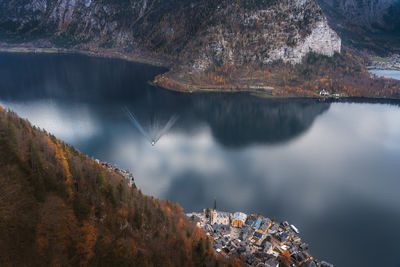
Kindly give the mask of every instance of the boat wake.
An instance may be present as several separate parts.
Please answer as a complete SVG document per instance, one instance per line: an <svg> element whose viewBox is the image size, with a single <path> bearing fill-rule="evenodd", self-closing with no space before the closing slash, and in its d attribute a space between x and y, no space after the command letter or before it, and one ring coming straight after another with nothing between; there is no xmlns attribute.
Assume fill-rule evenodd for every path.
<svg viewBox="0 0 400 267"><path fill-rule="evenodd" d="M172 115L168 120L166 123L162 123L161 120L159 120L155 119L147 129L142 126L142 125L133 113L126 107L124 107L123 110L126 114L130 120L139 131L149 142L153 147L161 138L163 136L171 129L178 119L179 117L176 115Z"/></svg>

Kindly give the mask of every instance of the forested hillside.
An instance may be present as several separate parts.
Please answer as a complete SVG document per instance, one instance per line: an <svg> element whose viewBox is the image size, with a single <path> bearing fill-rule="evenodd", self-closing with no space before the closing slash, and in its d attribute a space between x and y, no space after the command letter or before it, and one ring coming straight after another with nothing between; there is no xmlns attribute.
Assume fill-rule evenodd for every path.
<svg viewBox="0 0 400 267"><path fill-rule="evenodd" d="M181 207L177 204L143 195L137 188L128 186L122 176L105 168L65 143L44 131L31 126L29 122L18 117L14 112L4 110L0 105L0 266L223 266L229 263L217 259L206 235L185 218Z"/></svg>

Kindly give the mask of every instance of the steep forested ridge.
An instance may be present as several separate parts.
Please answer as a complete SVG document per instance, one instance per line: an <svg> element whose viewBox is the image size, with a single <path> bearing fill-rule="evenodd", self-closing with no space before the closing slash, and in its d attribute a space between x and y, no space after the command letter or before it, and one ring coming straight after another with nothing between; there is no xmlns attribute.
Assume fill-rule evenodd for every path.
<svg viewBox="0 0 400 267"><path fill-rule="evenodd" d="M227 263L217 259L205 233L186 220L179 205L145 196L134 186L129 188L121 175L108 170L50 134L31 125L11 111L5 111L0 105L0 266L222 266Z"/></svg>

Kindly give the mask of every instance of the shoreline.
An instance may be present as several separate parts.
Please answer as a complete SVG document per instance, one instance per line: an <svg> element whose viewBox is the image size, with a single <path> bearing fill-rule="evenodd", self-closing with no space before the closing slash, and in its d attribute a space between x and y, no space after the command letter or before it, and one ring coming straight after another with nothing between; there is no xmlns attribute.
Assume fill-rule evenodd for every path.
<svg viewBox="0 0 400 267"><path fill-rule="evenodd" d="M400 71L400 68L388 68L380 67L370 66L366 66L366 69L369 70L383 70L396 71Z"/></svg>
<svg viewBox="0 0 400 267"><path fill-rule="evenodd" d="M258 98L271 99L311 99L335 102L349 102L354 101L360 103L366 103L387 102L391 103L400 101L400 98L394 98L359 96L342 96L338 98L334 96L320 96L316 95L310 96L280 95L271 95L274 89L266 91L255 90L248 87L242 88L236 85L231 85L230 87L218 88L211 88L211 86L206 88L201 88L195 85L185 85L175 80L176 86L167 86L157 80L157 76L155 76L153 81L149 81L150 85L166 90L182 93L246 93ZM156 67L169 68L172 64L165 59L158 58L153 55L145 55L139 51L129 54L123 53L114 49L108 49L90 50L74 49L51 47L39 47L29 43L14 46L0 41L0 53L17 53L48 54L61 54L82 55L90 57L104 58L125 60L129 62L144 64ZM392 70L399 71L399 69L381 69L384 70ZM390 80L394 78L386 78Z"/></svg>
<svg viewBox="0 0 400 267"><path fill-rule="evenodd" d="M233 90L225 89L203 89L190 91L186 90L181 90L173 88L168 88L156 83L151 83L152 86L157 87L161 89L179 93L188 94L248 94L261 99L282 100L307 100L322 101L332 103L368 103L375 104L373 103L390 104L400 104L400 98L373 97L363 96L342 96L338 97L332 96L293 96L289 95L283 96L277 95L273 96L266 92L259 92L252 90L246 89L242 89L238 88Z"/></svg>
<svg viewBox="0 0 400 267"><path fill-rule="evenodd" d="M10 46L0 42L0 53L16 53L49 54L61 54L82 55L90 57L105 58L125 60L131 62L139 63L153 66L158 67L162 67L169 68L170 64L164 59L158 59L154 57L142 55L139 53L125 54L117 50L101 49L97 51L91 50L73 49L52 47L48 47L22 46Z"/></svg>

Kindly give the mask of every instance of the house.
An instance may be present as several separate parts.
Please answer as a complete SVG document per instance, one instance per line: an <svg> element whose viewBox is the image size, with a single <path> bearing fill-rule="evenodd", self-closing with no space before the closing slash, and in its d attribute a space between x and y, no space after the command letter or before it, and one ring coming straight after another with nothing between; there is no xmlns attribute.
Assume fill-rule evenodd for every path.
<svg viewBox="0 0 400 267"><path fill-rule="evenodd" d="M134 184L134 178L129 176L130 177L126 177L125 179L129 186L130 187L132 187Z"/></svg>
<svg viewBox="0 0 400 267"><path fill-rule="evenodd" d="M227 212L219 212L215 210L212 210L211 213L211 224L214 224L229 225L230 223L231 214Z"/></svg>
<svg viewBox="0 0 400 267"><path fill-rule="evenodd" d="M212 225L206 224L205 227L206 232L213 232L213 228L210 226Z"/></svg>
<svg viewBox="0 0 400 267"><path fill-rule="evenodd" d="M274 224L270 227L270 233L273 233L271 234L278 232L279 226L280 225Z"/></svg>
<svg viewBox="0 0 400 267"><path fill-rule="evenodd" d="M258 238L259 239L261 239L263 235L263 232L259 230L258 230L254 232L254 236Z"/></svg>
<svg viewBox="0 0 400 267"><path fill-rule="evenodd" d="M232 225L237 227L241 227L245 224L247 216L245 213L239 212L235 212L233 216L232 223Z"/></svg>
<svg viewBox="0 0 400 267"><path fill-rule="evenodd" d="M307 245L309 244L303 243L300 245L300 248L303 250L307 250L309 246Z"/></svg>
<svg viewBox="0 0 400 267"><path fill-rule="evenodd" d="M272 259L268 259L265 263L265 266L268 267L278 267L279 265L279 264L276 260Z"/></svg>
<svg viewBox="0 0 400 267"><path fill-rule="evenodd" d="M272 221L268 218L264 218L266 219L263 219L261 224L259 228L259 230L262 230L264 232L268 231L268 230L271 226L272 225Z"/></svg>
<svg viewBox="0 0 400 267"><path fill-rule="evenodd" d="M215 222L212 226L214 232L217 233L225 233L229 231L229 226L221 224L217 224Z"/></svg>
<svg viewBox="0 0 400 267"><path fill-rule="evenodd" d="M263 240L263 251L267 253L267 254L271 254L273 250L273 245L269 242L265 240L265 243Z"/></svg>
<svg viewBox="0 0 400 267"><path fill-rule="evenodd" d="M293 258L294 256L294 260L300 263L300 264L306 261L309 257L305 252L302 252L298 253L296 255L292 255Z"/></svg>
<svg viewBox="0 0 400 267"><path fill-rule="evenodd" d="M295 237L293 240L294 243L301 243L301 238L299 237Z"/></svg>
<svg viewBox="0 0 400 267"><path fill-rule="evenodd" d="M318 93L322 96L328 96L331 94L329 92L324 89L322 90Z"/></svg>
<svg viewBox="0 0 400 267"><path fill-rule="evenodd" d="M280 245L280 246L285 244L285 242L289 239L289 235L287 233L283 232L279 233L276 233L272 235L272 239L276 244Z"/></svg>
<svg viewBox="0 0 400 267"><path fill-rule="evenodd" d="M245 255L245 260L247 264L252 265L253 263L254 261L255 263L255 258L253 254L248 253L248 254Z"/></svg>
<svg viewBox="0 0 400 267"><path fill-rule="evenodd" d="M286 221L285 221L280 224L281 228L285 230L289 230L290 228L289 223Z"/></svg>
<svg viewBox="0 0 400 267"><path fill-rule="evenodd" d="M256 219L257 218L253 215L249 215L251 216L248 216L245 222L246 225L253 226L254 223Z"/></svg>
<svg viewBox="0 0 400 267"><path fill-rule="evenodd" d="M259 217L258 216L253 224L253 228L254 227L257 229L259 229L261 225L262 221L262 218Z"/></svg>
<svg viewBox="0 0 400 267"><path fill-rule="evenodd" d="M253 235L253 231L250 226L246 225L244 226L243 226L239 235L240 239L243 240L247 240Z"/></svg>

